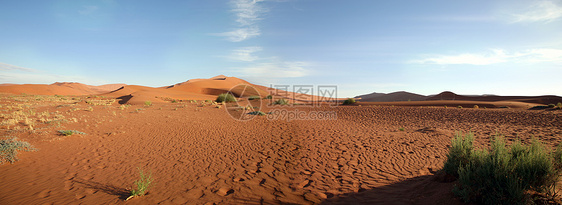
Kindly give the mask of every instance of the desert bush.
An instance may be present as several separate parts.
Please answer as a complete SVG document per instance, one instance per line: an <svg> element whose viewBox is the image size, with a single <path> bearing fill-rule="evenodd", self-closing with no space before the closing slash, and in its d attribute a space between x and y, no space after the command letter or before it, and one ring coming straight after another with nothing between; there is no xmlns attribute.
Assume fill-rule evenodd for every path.
<svg viewBox="0 0 562 205"><path fill-rule="evenodd" d="M140 179L137 180L133 183L135 184L137 188L135 189L131 189L130 196L125 200L128 200L134 197L141 196L145 195L148 191L153 181L152 177L152 173L148 173L148 175L145 174L142 169L137 167L138 171L139 171Z"/></svg>
<svg viewBox="0 0 562 205"><path fill-rule="evenodd" d="M405 130L402 126L401 128L400 126L399 131L405 131Z"/></svg>
<svg viewBox="0 0 562 205"><path fill-rule="evenodd" d="M479 109L479 106L478 105L474 105L473 109L474 108L475 109Z"/></svg>
<svg viewBox="0 0 562 205"><path fill-rule="evenodd" d="M228 93L222 93L224 94L220 94L215 101L218 102L236 102L236 100L234 96L232 94Z"/></svg>
<svg viewBox="0 0 562 205"><path fill-rule="evenodd" d="M85 135L86 133L75 130L58 130L58 131L61 135L68 136L75 134L80 134Z"/></svg>
<svg viewBox="0 0 562 205"><path fill-rule="evenodd" d="M249 99L247 100L252 100L261 99L261 97L259 96L251 96L247 98Z"/></svg>
<svg viewBox="0 0 562 205"><path fill-rule="evenodd" d="M443 169L447 173L451 174L458 177L458 185L454 187L453 192L467 202L474 202L488 204L524 204L530 201L528 194L529 191L550 194L554 193L554 186L560 174L560 166L562 159L562 149L559 148L552 154L547 151L540 141L535 140L529 145L524 145L518 140L514 142L511 146L506 146L505 140L500 136L496 136L492 142L489 150L475 150L472 143L473 139L472 133L463 138L461 134L452 139L452 144Z"/></svg>
<svg viewBox="0 0 562 205"><path fill-rule="evenodd" d="M289 104L288 100L284 99L280 99L273 102L275 103L272 104L277 105L287 105Z"/></svg>
<svg viewBox="0 0 562 205"><path fill-rule="evenodd" d="M254 112L249 112L248 114L252 115L256 115L263 116L267 114L261 111L252 111Z"/></svg>
<svg viewBox="0 0 562 205"><path fill-rule="evenodd" d="M4 164L2 163L7 162L13 163L18 160L17 155L18 151L36 151L37 149L35 148L27 142L23 141L19 141L16 137L8 137L5 139L0 140L0 164Z"/></svg>
<svg viewBox="0 0 562 205"><path fill-rule="evenodd" d="M460 104L457 108L462 109L463 108Z"/></svg>
<svg viewBox="0 0 562 205"><path fill-rule="evenodd" d="M443 169L446 173L450 174L458 178L458 169L459 167L467 165L470 159L471 154L473 149L473 144L474 138L472 133L468 133L464 138L462 133L457 133L451 142L451 146L445 163Z"/></svg>
<svg viewBox="0 0 562 205"><path fill-rule="evenodd" d="M268 95L263 99L272 99L273 98L272 95Z"/></svg>
<svg viewBox="0 0 562 205"><path fill-rule="evenodd" d="M350 98L346 99L343 103L343 105L348 105L356 103L356 100L353 98Z"/></svg>
<svg viewBox="0 0 562 205"><path fill-rule="evenodd" d="M558 102L556 106L557 108L562 109L562 102Z"/></svg>
<svg viewBox="0 0 562 205"><path fill-rule="evenodd" d="M146 106L152 106L152 102L150 101L145 101L144 104Z"/></svg>
<svg viewBox="0 0 562 205"><path fill-rule="evenodd" d="M547 104L548 108L554 108L555 106L555 104L548 104L548 106Z"/></svg>

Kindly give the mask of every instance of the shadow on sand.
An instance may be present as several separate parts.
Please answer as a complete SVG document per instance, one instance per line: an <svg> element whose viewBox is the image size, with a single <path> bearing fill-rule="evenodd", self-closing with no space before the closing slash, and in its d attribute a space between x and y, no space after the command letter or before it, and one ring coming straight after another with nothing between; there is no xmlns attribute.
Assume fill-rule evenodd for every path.
<svg viewBox="0 0 562 205"><path fill-rule="evenodd" d="M104 184L97 182L81 180L72 180L75 182L83 185L87 188L94 189L112 195L118 196L120 200L124 200L126 199L130 196L130 192L126 189L122 188L112 185L108 184Z"/></svg>
<svg viewBox="0 0 562 205"><path fill-rule="evenodd" d="M321 202L322 205L341 204L429 204L463 204L461 201L455 198L451 191L453 184L452 182L446 182L445 176L441 174L434 175L428 175L411 178L395 183L366 190L362 190L359 192L347 193L329 198Z"/></svg>

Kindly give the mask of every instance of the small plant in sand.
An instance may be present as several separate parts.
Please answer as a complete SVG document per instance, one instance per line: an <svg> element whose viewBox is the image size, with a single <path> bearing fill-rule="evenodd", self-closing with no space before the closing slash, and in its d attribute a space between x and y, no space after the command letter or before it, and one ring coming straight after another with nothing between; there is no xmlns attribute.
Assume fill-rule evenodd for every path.
<svg viewBox="0 0 562 205"><path fill-rule="evenodd" d="M474 105L473 109L474 108L475 109L479 109L479 106L478 105Z"/></svg>
<svg viewBox="0 0 562 205"><path fill-rule="evenodd" d="M236 102L236 100L234 96L232 94L228 93L222 93L224 94L220 94L215 101L218 102Z"/></svg>
<svg viewBox="0 0 562 205"><path fill-rule="evenodd" d="M272 95L268 95L263 99L272 99Z"/></svg>
<svg viewBox="0 0 562 205"><path fill-rule="evenodd" d="M562 109L562 102L558 102L556 106L558 109Z"/></svg>
<svg viewBox="0 0 562 205"><path fill-rule="evenodd" d="M251 115L265 116L267 114L261 111L254 111L252 112L247 113Z"/></svg>
<svg viewBox="0 0 562 205"><path fill-rule="evenodd" d="M247 100L252 100L261 99L261 97L259 96L251 96L247 98L249 99Z"/></svg>
<svg viewBox="0 0 562 205"><path fill-rule="evenodd" d="M460 104L457 108L462 109L463 108Z"/></svg>
<svg viewBox="0 0 562 205"><path fill-rule="evenodd" d="M551 199L556 195L556 184L562 171L562 148L560 144L552 154L545 148L540 141L534 139L530 145L524 145L518 139L508 147L502 136L496 136L489 149L474 149L473 142L473 135L469 134L464 137L460 133L453 140L443 169L445 172L458 178L458 184L453 189L453 193L460 197L465 201L487 204L530 204L532 199L528 195L535 192L535 200L537 200L536 196Z"/></svg>
<svg viewBox="0 0 562 205"><path fill-rule="evenodd" d="M19 141L16 137L7 137L4 139L0 140L0 164L4 164L2 163L7 162L13 163L18 160L17 155L18 151L36 151L37 149L35 148L27 142L23 141Z"/></svg>
<svg viewBox="0 0 562 205"><path fill-rule="evenodd" d="M74 134L78 134L85 135L86 133L75 130L58 130L58 132L62 135L66 136L70 136Z"/></svg>
<svg viewBox="0 0 562 205"><path fill-rule="evenodd" d="M124 110L129 107L131 106L129 105L122 105L118 107L118 109L123 110Z"/></svg>
<svg viewBox="0 0 562 205"><path fill-rule="evenodd" d="M145 101L144 104L146 106L152 106L152 102L150 101Z"/></svg>
<svg viewBox="0 0 562 205"><path fill-rule="evenodd" d="M137 168L139 171L140 179L137 180L133 183L136 185L136 189L134 188L131 189L130 195L126 200L136 197L144 196L148 191L153 181L152 177L152 173L147 173L149 174L144 173L142 169L138 167Z"/></svg>
<svg viewBox="0 0 562 205"><path fill-rule="evenodd" d="M401 128L400 126L399 131L405 131L405 130L402 126Z"/></svg>
<svg viewBox="0 0 562 205"><path fill-rule="evenodd" d="M288 100L284 99L280 99L275 101L272 103L275 105L287 105L289 104Z"/></svg>
<svg viewBox="0 0 562 205"><path fill-rule="evenodd" d="M356 100L353 98L349 98L347 99L341 104L346 105L350 105L356 103Z"/></svg>

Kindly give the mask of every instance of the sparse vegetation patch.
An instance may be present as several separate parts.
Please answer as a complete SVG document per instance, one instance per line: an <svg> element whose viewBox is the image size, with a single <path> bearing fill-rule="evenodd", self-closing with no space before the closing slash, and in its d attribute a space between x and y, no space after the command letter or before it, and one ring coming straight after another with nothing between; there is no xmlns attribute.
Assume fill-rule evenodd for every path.
<svg viewBox="0 0 562 205"><path fill-rule="evenodd" d="M58 132L62 135L66 136L70 136L74 134L78 134L85 135L86 133L75 130L58 130Z"/></svg>
<svg viewBox="0 0 562 205"><path fill-rule="evenodd" d="M277 105L287 105L289 104L288 100L284 99L280 99L273 102L275 103L272 104Z"/></svg>
<svg viewBox="0 0 562 205"><path fill-rule="evenodd" d="M23 141L19 141L16 137L7 137L7 138L0 140L0 164L4 164L2 163L7 162L13 163L18 160L17 155L18 151L36 151L37 149L35 148L27 142Z"/></svg>
<svg viewBox="0 0 562 205"><path fill-rule="evenodd" d="M353 98L349 98L345 100L342 104L345 105L349 105L357 103L355 102L357 101Z"/></svg>
<svg viewBox="0 0 562 205"><path fill-rule="evenodd" d="M231 94L227 93L222 93L224 94L220 94L215 101L218 102L236 102L236 101L235 97Z"/></svg>
<svg viewBox="0 0 562 205"><path fill-rule="evenodd" d="M144 196L148 191L153 181L152 177L152 173L147 173L149 174L144 173L142 169L141 168L137 168L139 172L140 178L133 183L136 185L136 190L135 188L131 189L130 195L126 200L136 197Z"/></svg>
<svg viewBox="0 0 562 205"><path fill-rule="evenodd" d="M502 137L497 135L492 142L490 149L474 149L473 142L473 135L469 133L464 138L461 133L454 137L443 170L447 173L458 178L458 185L454 187L453 192L467 202L473 202L487 204L524 204L531 203L530 191L543 194L548 197L553 197L555 193L555 185L560 176L562 164L562 149L560 145L553 154L547 151L540 141L535 140L529 145L524 145L518 140L508 147Z"/></svg>

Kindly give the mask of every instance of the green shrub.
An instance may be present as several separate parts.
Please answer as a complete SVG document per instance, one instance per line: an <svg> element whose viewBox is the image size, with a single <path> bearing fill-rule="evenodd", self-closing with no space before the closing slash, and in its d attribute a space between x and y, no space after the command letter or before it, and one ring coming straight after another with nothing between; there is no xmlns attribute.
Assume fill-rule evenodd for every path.
<svg viewBox="0 0 562 205"><path fill-rule="evenodd" d="M234 96L232 94L228 93L222 93L224 94L220 94L215 101L218 102L236 102L236 100Z"/></svg>
<svg viewBox="0 0 562 205"><path fill-rule="evenodd" d="M460 104L457 108L462 109L463 108Z"/></svg>
<svg viewBox="0 0 562 205"><path fill-rule="evenodd" d="M68 136L75 134L83 134L81 135L87 134L76 130L58 130L58 131L61 135Z"/></svg>
<svg viewBox="0 0 562 205"><path fill-rule="evenodd" d="M254 100L259 99L262 97L258 96L251 96L247 99L250 100Z"/></svg>
<svg viewBox="0 0 562 205"><path fill-rule="evenodd" d="M150 101L145 101L144 104L146 106L152 106L152 102Z"/></svg>
<svg viewBox="0 0 562 205"><path fill-rule="evenodd" d="M18 151L36 151L37 149L35 148L27 142L23 141L17 141L19 140L15 137L8 137L8 138L0 140L0 164L4 164L2 163L7 162L13 163L18 160L17 155Z"/></svg>
<svg viewBox="0 0 562 205"><path fill-rule="evenodd" d="M474 108L475 109L479 109L479 106L478 105L474 105L473 109Z"/></svg>
<svg viewBox="0 0 562 205"><path fill-rule="evenodd" d="M346 99L343 103L343 105L348 105L356 103L356 100L353 98L350 98Z"/></svg>
<svg viewBox="0 0 562 205"><path fill-rule="evenodd" d="M475 150L472 144L474 138L469 133L464 139L460 134L453 138L451 147L444 166L444 171L458 177L458 185L454 187L453 192L467 202L474 202L486 204L526 204L529 200L528 191L550 194L554 193L554 186L560 173L560 165L562 161L562 150L559 145L557 150L552 154L547 151L540 141L535 140L529 145L523 145L519 140L515 141L512 145L507 147L504 139L500 136L495 137L489 150Z"/></svg>
<svg viewBox="0 0 562 205"><path fill-rule="evenodd" d="M399 131L405 131L405 130L402 126L401 128L400 126Z"/></svg>
<svg viewBox="0 0 562 205"><path fill-rule="evenodd" d="M272 99L272 95L268 95L263 99Z"/></svg>
<svg viewBox="0 0 562 205"><path fill-rule="evenodd" d="M128 200L134 197L141 196L145 195L148 191L151 185L153 180L152 177L152 173L150 173L147 175L146 176L142 169L137 167L137 168L139 171L140 179L135 181L134 183L137 187L136 189L132 189L130 193L130 196L125 200Z"/></svg>
<svg viewBox="0 0 562 205"><path fill-rule="evenodd" d="M267 114L261 111L252 111L254 112L249 112L248 114L252 115L256 115L263 116Z"/></svg>
<svg viewBox="0 0 562 205"><path fill-rule="evenodd" d="M548 104L548 108L554 108L556 106L553 104Z"/></svg>
<svg viewBox="0 0 562 205"><path fill-rule="evenodd" d="M457 133L455 137L451 140L451 145L443 170L447 173L452 175L458 178L458 169L461 165L464 166L468 164L473 148L473 144L474 138L472 133L468 133L464 138L461 133Z"/></svg>
<svg viewBox="0 0 562 205"><path fill-rule="evenodd" d="M275 103L272 104L277 105L287 105L289 104L288 100L284 99L280 99L273 102Z"/></svg>
<svg viewBox="0 0 562 205"><path fill-rule="evenodd" d="M562 109L562 102L558 102L556 106L557 108Z"/></svg>

